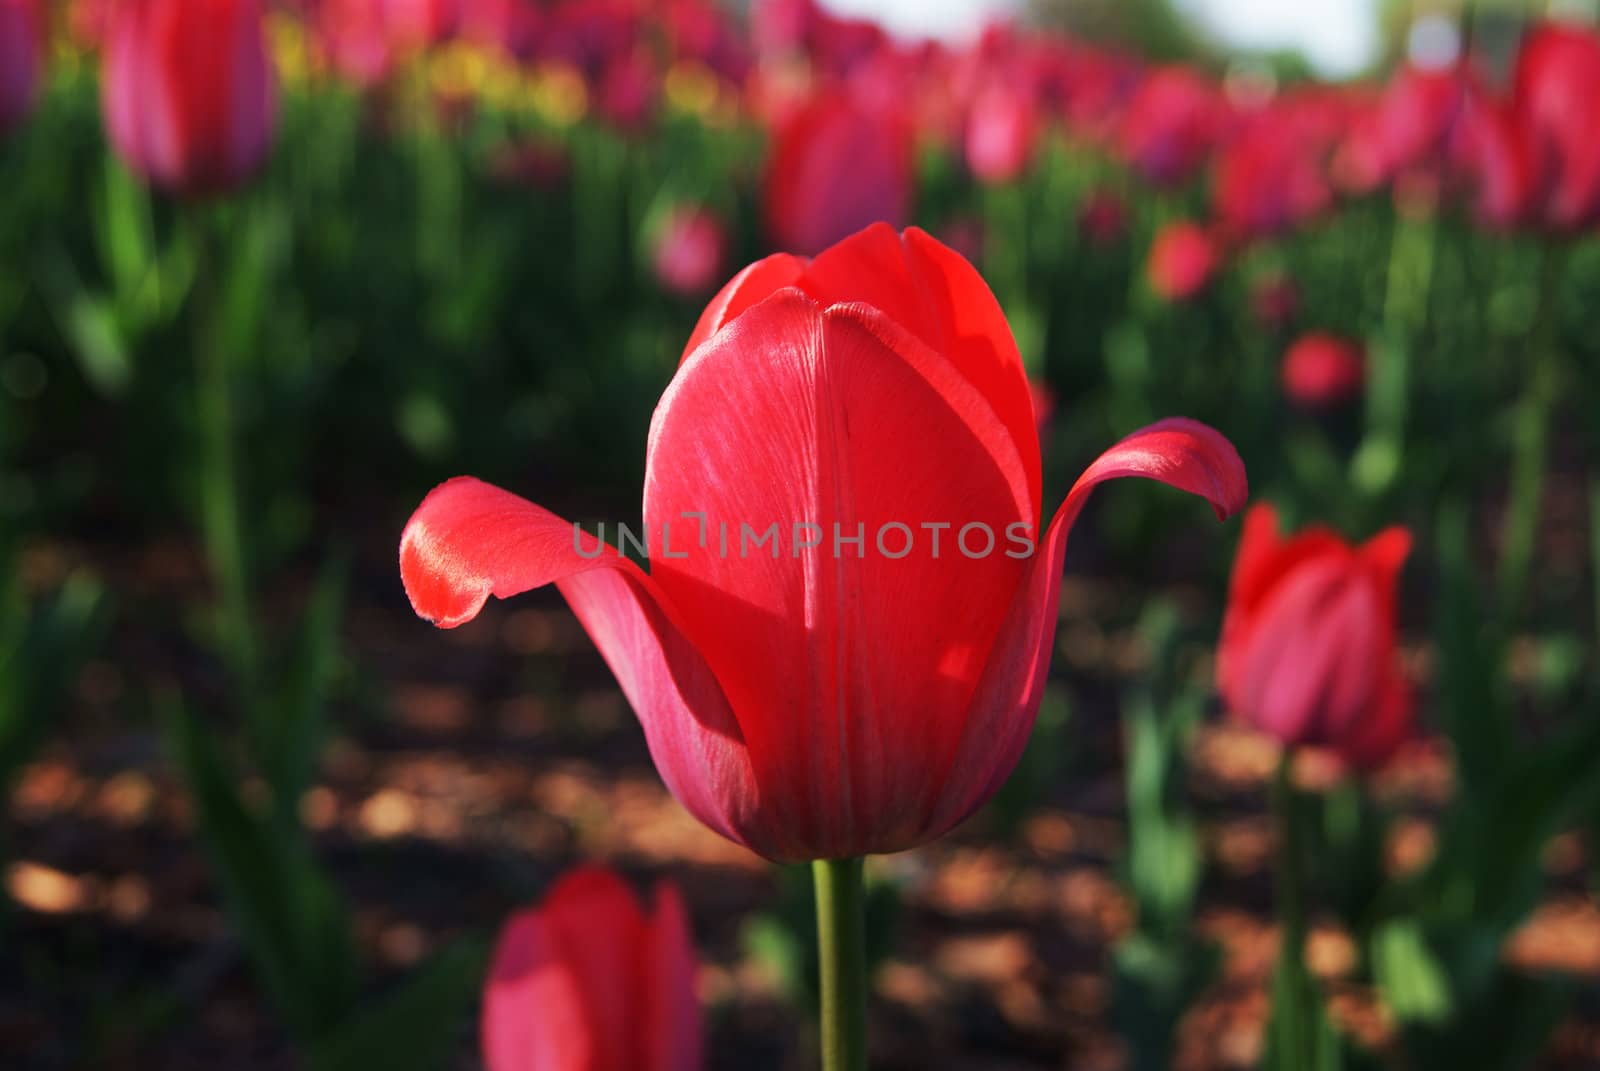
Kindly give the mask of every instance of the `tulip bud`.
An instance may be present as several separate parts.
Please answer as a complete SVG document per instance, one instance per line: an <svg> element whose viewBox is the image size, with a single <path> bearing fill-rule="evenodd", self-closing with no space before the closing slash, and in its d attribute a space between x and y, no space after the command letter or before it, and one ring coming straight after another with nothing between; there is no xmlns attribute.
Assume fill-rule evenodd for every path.
<svg viewBox="0 0 1600 1071"><path fill-rule="evenodd" d="M1153 291L1159 296L1169 301L1183 301L1193 298L1209 284L1219 264L1219 255L1215 241L1204 229L1195 223L1185 221L1167 225L1158 233L1152 246L1147 267L1147 279Z"/></svg>
<svg viewBox="0 0 1600 1071"><path fill-rule="evenodd" d="M1225 701L1236 716L1290 748L1303 745L1325 747L1358 769L1382 765L1409 735L1412 713L1411 692L1396 663L1395 588L1412 540L1404 528L1391 528L1356 548L1325 528L1309 528L1287 540L1279 538L1275 510L1263 504L1249 511L1235 564L1217 659L1217 683Z"/></svg>
<svg viewBox="0 0 1600 1071"><path fill-rule="evenodd" d="M723 275L728 242L724 226L713 214L701 208L680 208L672 211L657 232L654 244L654 268L657 279L664 289L680 297L703 298L714 289Z"/></svg>
<svg viewBox="0 0 1600 1071"><path fill-rule="evenodd" d="M261 9L257 0L127 0L113 15L102 78L102 108L110 142L128 167L163 189L186 195L218 194L243 184L260 168L270 147L276 123L276 82L264 37Z"/></svg>
<svg viewBox="0 0 1600 1071"><path fill-rule="evenodd" d="M1365 383L1365 356L1363 348L1357 343L1322 332L1311 332L1299 338L1285 354L1282 366L1283 387L1286 395L1297 404L1312 409L1332 407L1359 396Z"/></svg>
<svg viewBox="0 0 1600 1071"><path fill-rule="evenodd" d="M654 913L646 914L630 889L613 873L598 866L573 871L559 880L542 903L513 917L500 934L485 990L480 1028L486 1071L699 1071L702 1065L702 1022L695 992L696 964L687 917L676 888L662 882L656 889Z"/></svg>

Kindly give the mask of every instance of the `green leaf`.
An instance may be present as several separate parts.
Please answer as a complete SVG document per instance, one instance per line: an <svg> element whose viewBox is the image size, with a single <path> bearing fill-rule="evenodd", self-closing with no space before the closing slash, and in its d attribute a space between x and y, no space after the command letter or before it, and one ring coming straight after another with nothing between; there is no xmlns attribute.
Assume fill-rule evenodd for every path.
<svg viewBox="0 0 1600 1071"><path fill-rule="evenodd" d="M339 1026L313 1046L312 1071L431 1071L448 1065L450 1053L461 1042L463 1019L479 992L487 965L487 948L477 940L459 941L443 950L386 996Z"/></svg>
<svg viewBox="0 0 1600 1071"><path fill-rule="evenodd" d="M1389 923L1378 930L1373 939L1373 967L1376 980L1386 1005L1400 1020L1440 1023L1449 1019L1453 1004L1449 980L1428 947L1418 926L1413 920L1403 919Z"/></svg>
<svg viewBox="0 0 1600 1071"><path fill-rule="evenodd" d="M175 695L162 699L169 744L187 782L227 905L265 988L281 1010L292 1033L305 1040L315 1037L344 1018L357 987L356 956L347 913L337 894L317 868L302 840L285 838L247 808L235 788L235 780L214 739Z"/></svg>

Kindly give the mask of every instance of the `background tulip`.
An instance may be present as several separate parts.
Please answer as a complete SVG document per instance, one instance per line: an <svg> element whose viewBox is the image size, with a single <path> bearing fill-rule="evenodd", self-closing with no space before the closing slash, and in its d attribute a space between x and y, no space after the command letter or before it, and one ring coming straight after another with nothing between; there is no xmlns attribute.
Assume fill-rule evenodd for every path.
<svg viewBox="0 0 1600 1071"><path fill-rule="evenodd" d="M1192 298L1208 285L1218 266L1219 255L1215 241L1200 225L1187 221L1166 225L1156 236L1149 255L1146 272L1149 284L1157 295L1169 301L1180 301Z"/></svg>
<svg viewBox="0 0 1600 1071"><path fill-rule="evenodd" d="M1176 184L1186 179L1203 163L1221 129L1226 110L1216 86L1196 72L1179 66L1160 69L1144 80L1128 106L1122 122L1121 143L1125 156L1151 181L1163 184Z"/></svg>
<svg viewBox="0 0 1600 1071"><path fill-rule="evenodd" d="M1354 767L1372 767L1385 761L1409 734L1412 711L1411 693L1396 664L1395 587L1412 539L1404 528L1389 528L1359 547L1352 547L1326 528L1309 528L1289 539L1279 537L1275 510L1262 504L1248 513L1233 573L1218 655L1217 682L1224 699L1236 715L1287 746L1314 745L1329 748Z"/></svg>
<svg viewBox="0 0 1600 1071"><path fill-rule="evenodd" d="M1035 405L1011 333L992 295L968 262L921 231L874 226L809 261L780 253L748 267L723 289L702 316L651 424L644 507L652 560L649 574L591 538L577 548L572 526L532 503L470 478L453 479L427 496L401 535L401 575L417 613L447 628L471 619L486 601L555 581L608 661L641 720L657 767L679 800L708 826L773 859L839 858L906 849L941 835L989 798L1017 762L1037 712L1057 618L1057 596L1065 537L1091 488L1112 476L1146 476L1206 497L1223 516L1245 500L1244 468L1226 439L1194 421L1168 420L1128 437L1088 468L1044 532ZM1003 541L1016 528L1041 535L1032 554L1007 555ZM741 524L780 533L772 546L740 547ZM835 532L864 536L860 554L830 542ZM804 551L798 531L818 525L823 544ZM997 543L965 533L968 525L986 527ZM695 514L703 516L709 537L695 537ZM940 550L925 525L944 525Z"/></svg>
<svg viewBox="0 0 1600 1071"><path fill-rule="evenodd" d="M1296 340L1283 358L1282 373L1284 391L1291 400L1306 407L1315 408L1339 404L1360 394L1365 380L1365 353L1358 343L1321 332L1311 332Z"/></svg>
<svg viewBox="0 0 1600 1071"><path fill-rule="evenodd" d="M1031 159L1037 135L1037 121L1031 100L1024 93L1006 85L995 85L982 92L973 103L967 122L965 145L967 163L974 176L984 182L997 183L1013 180L1024 171Z"/></svg>
<svg viewBox="0 0 1600 1071"><path fill-rule="evenodd" d="M697 208L681 208L671 212L657 233L654 244L654 266L657 279L666 290L683 297L702 297L711 290L722 276L727 252L727 235L722 223L710 212Z"/></svg>
<svg viewBox="0 0 1600 1071"><path fill-rule="evenodd" d="M541 904L512 918L499 937L484 994L481 1024L483 1055L488 1071L701 1071L703 1048L701 1018L696 996L696 963L687 916L676 888L664 882L656 887L654 914L646 915L632 891L615 874L598 866L573 871L557 882Z"/></svg>
<svg viewBox="0 0 1600 1071"><path fill-rule="evenodd" d="M1514 78L1513 107L1535 177L1534 185L1544 197L1544 221L1557 229L1572 230L1592 225L1600 216L1600 139L1595 136L1596 120L1600 115L1600 37L1592 29L1548 23L1529 32L1519 53Z"/></svg>
<svg viewBox="0 0 1600 1071"><path fill-rule="evenodd" d="M913 172L913 133L909 120L894 103L867 100L864 94L830 89L819 94L786 119L776 134L767 176L765 203L768 229L776 246L806 254L816 253L873 222L886 222L898 227L907 221L910 209Z"/></svg>
<svg viewBox="0 0 1600 1071"><path fill-rule="evenodd" d="M41 76L43 37L38 0L0 0L0 133L20 122L32 110Z"/></svg>
<svg viewBox="0 0 1600 1071"><path fill-rule="evenodd" d="M261 8L255 0L129 0L114 13L104 64L101 102L111 143L128 167L162 188L190 195L224 192L245 182L261 166L271 144L276 120L276 84L264 39Z"/></svg>

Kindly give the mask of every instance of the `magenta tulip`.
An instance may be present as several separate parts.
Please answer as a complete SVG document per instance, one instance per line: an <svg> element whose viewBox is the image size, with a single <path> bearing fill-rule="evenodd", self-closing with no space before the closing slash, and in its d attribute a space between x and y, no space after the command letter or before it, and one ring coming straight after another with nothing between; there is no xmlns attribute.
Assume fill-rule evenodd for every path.
<svg viewBox="0 0 1600 1071"><path fill-rule="evenodd" d="M1325 528L1308 528L1288 540L1279 536L1273 507L1261 504L1248 513L1235 565L1217 660L1218 689L1235 715L1289 747L1309 745L1330 749L1353 767L1373 767L1386 761L1410 734L1412 711L1411 691L1398 670L1395 645L1395 584L1412 542L1405 528L1391 528L1356 548Z"/></svg>
<svg viewBox="0 0 1600 1071"><path fill-rule="evenodd" d="M666 882L656 886L654 914L646 915L632 891L614 873L599 867L586 867L563 876L540 905L515 915L501 932L485 989L481 1020L482 1047L487 1071L701 1071L703 1050L701 1017L696 996L696 963L687 916L677 890Z"/></svg>
<svg viewBox="0 0 1600 1071"><path fill-rule="evenodd" d="M245 183L261 166L272 143L276 118L276 83L264 38L261 7L256 0L126 0L114 14L104 62L101 103L111 143L128 167L163 189L189 196L224 192Z"/></svg>

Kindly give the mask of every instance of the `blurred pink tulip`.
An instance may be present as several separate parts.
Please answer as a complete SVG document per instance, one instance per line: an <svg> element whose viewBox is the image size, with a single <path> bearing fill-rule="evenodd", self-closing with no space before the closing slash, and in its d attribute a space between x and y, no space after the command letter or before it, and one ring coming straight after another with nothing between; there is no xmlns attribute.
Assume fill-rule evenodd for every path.
<svg viewBox="0 0 1600 1071"><path fill-rule="evenodd" d="M1366 363L1364 349L1360 344L1323 332L1311 332L1298 339L1285 354L1282 366L1283 387L1286 394L1295 403L1308 408L1324 408L1334 406L1359 396L1365 383Z"/></svg>
<svg viewBox="0 0 1600 1071"><path fill-rule="evenodd" d="M1369 768L1383 764L1411 734L1412 698L1396 660L1396 584L1412 541L1405 528L1391 528L1356 548L1328 529L1311 527L1286 540L1278 534L1274 508L1259 504L1247 514L1232 578L1217 660L1217 683L1234 715L1288 747L1308 745L1329 748L1352 767Z"/></svg>
<svg viewBox="0 0 1600 1071"><path fill-rule="evenodd" d="M1130 163L1149 180L1164 185L1175 185L1189 179L1201 166L1220 132L1225 107L1214 82L1187 68L1174 66L1157 70L1143 81L1122 118L1121 146Z"/></svg>
<svg viewBox="0 0 1600 1071"><path fill-rule="evenodd" d="M656 277L664 289L680 297L703 298L717 288L723 279L728 249L726 229L717 217L705 209L692 207L673 209L657 233L654 245L654 265Z"/></svg>
<svg viewBox="0 0 1600 1071"><path fill-rule="evenodd" d="M114 13L102 74L102 109L111 143L128 167L161 188L188 196L224 192L243 184L261 168L272 142L276 123L276 80L264 38L261 8L257 0L126 0Z"/></svg>
<svg viewBox="0 0 1600 1071"><path fill-rule="evenodd" d="M877 221L901 227L910 216L914 166L913 130L905 113L891 102L878 103L843 88L821 91L800 108L777 130L767 173L765 202L768 230L774 246L800 254L814 254Z"/></svg>
<svg viewBox="0 0 1600 1071"><path fill-rule="evenodd" d="M966 159L970 171L981 181L988 183L1010 182L1020 176L1031 161L1037 136L1038 125L1034 105L1024 93L1009 85L995 84L984 89L972 103L968 115L965 138Z"/></svg>
<svg viewBox="0 0 1600 1071"><path fill-rule="evenodd" d="M1184 221L1167 225L1157 235L1152 245L1147 266L1147 279L1153 291L1159 296L1169 301L1183 301L1194 297L1209 284L1220 262L1220 255L1215 240L1198 224Z"/></svg>
<svg viewBox="0 0 1600 1071"><path fill-rule="evenodd" d="M513 916L500 935L486 984L481 1019L481 1040L486 1071L699 1071L702 1064L702 1023L696 995L696 961L686 912L675 887L665 883L656 886L654 914L646 915L629 886L607 869L588 866L565 875L538 906Z"/></svg>
<svg viewBox="0 0 1600 1071"><path fill-rule="evenodd" d="M1555 230L1572 231L1588 228L1600 221L1600 77L1600 35L1590 28L1551 23L1531 29L1524 37L1516 65L1512 106L1519 132L1525 140L1535 188L1541 202L1543 222Z"/></svg>

